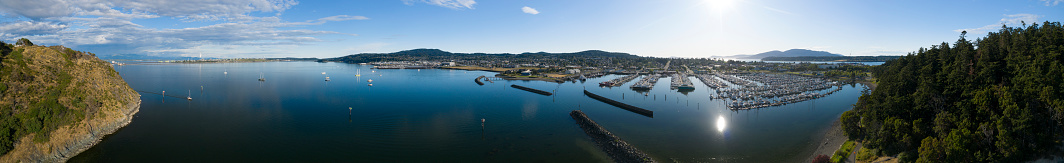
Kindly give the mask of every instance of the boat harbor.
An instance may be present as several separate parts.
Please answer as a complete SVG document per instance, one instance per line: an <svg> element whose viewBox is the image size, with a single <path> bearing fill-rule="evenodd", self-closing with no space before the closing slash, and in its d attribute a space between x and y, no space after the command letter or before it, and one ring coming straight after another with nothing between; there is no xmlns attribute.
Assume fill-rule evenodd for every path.
<svg viewBox="0 0 1064 163"><path fill-rule="evenodd" d="M724 87L717 89L717 95L710 98L725 100L728 108L732 110L744 110L783 105L821 98L841 90L841 84L837 82L824 79L785 74L746 73L748 74L716 74L714 75L738 86L736 87ZM700 77L707 86L713 87L713 85L720 86L716 78L712 78L707 76Z"/></svg>
<svg viewBox="0 0 1064 163"><path fill-rule="evenodd" d="M638 74L631 74L633 75L629 75L622 77L614 79L604 82L599 83L600 86L613 87L617 87L622 85L634 79L639 76L641 76Z"/></svg>
<svg viewBox="0 0 1064 163"><path fill-rule="evenodd" d="M629 87L632 89L643 90L648 90L652 89L655 83L661 78L661 74L651 74L646 76L636 83Z"/></svg>

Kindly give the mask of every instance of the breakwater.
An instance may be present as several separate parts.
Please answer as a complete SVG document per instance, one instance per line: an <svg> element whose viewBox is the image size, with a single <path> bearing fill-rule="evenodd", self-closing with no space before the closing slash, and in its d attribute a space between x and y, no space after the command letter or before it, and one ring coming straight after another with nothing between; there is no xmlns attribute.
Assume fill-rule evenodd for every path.
<svg viewBox="0 0 1064 163"><path fill-rule="evenodd" d="M589 92L590 91L584 90L584 94L592 98L623 109L639 114L652 118L653 118L653 111L648 110L633 106L609 99Z"/></svg>
<svg viewBox="0 0 1064 163"><path fill-rule="evenodd" d="M570 115L576 122L593 141L599 147L615 162L656 162L646 154L606 130L589 118L581 110L575 110L570 113Z"/></svg>
<svg viewBox="0 0 1064 163"><path fill-rule="evenodd" d="M552 93L536 89L526 87L517 85L511 85L511 87L527 91L531 92L548 96L553 95Z"/></svg>
<svg viewBox="0 0 1064 163"><path fill-rule="evenodd" d="M486 76L481 76L477 77L474 81L478 84L481 85L485 85L484 84L482 81L481 83L481 79L485 77Z"/></svg>

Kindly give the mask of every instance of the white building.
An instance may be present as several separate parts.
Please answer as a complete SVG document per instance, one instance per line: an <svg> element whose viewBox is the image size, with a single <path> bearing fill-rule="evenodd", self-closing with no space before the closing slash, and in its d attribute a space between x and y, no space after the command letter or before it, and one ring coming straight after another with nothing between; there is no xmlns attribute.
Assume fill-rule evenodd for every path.
<svg viewBox="0 0 1064 163"><path fill-rule="evenodd" d="M577 74L581 72L580 69L569 69L565 71L565 74Z"/></svg>

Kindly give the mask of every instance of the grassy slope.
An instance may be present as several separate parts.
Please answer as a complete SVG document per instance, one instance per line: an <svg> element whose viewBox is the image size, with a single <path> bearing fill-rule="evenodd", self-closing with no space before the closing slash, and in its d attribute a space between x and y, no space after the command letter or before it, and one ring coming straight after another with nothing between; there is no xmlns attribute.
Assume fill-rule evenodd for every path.
<svg viewBox="0 0 1064 163"><path fill-rule="evenodd" d="M61 46L46 47L38 46L14 47L14 51L4 56L0 69L0 144L0 155L7 155L20 146L39 144L47 144L58 141L62 142L70 140L52 140L58 138L62 139L70 138L74 128L84 128L101 119L113 118L127 109L130 102L139 100L135 93L121 78L108 63L97 58L89 53L75 51ZM51 146L47 146L43 153L49 153Z"/></svg>

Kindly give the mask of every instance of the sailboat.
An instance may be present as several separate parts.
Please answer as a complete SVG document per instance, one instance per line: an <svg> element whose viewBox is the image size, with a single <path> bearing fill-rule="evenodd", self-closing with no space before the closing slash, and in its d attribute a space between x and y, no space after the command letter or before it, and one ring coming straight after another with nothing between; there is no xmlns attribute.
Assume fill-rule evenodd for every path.
<svg viewBox="0 0 1064 163"><path fill-rule="evenodd" d="M192 99L190 95L191 95L190 90L188 91L189 93L188 97L187 95L187 100L191 101Z"/></svg>
<svg viewBox="0 0 1064 163"><path fill-rule="evenodd" d="M356 74L356 76L361 76L360 71L360 69L359 69Z"/></svg>
<svg viewBox="0 0 1064 163"><path fill-rule="evenodd" d="M257 80L261 81L265 81L265 78L264 78L262 73L260 71L260 78Z"/></svg>

